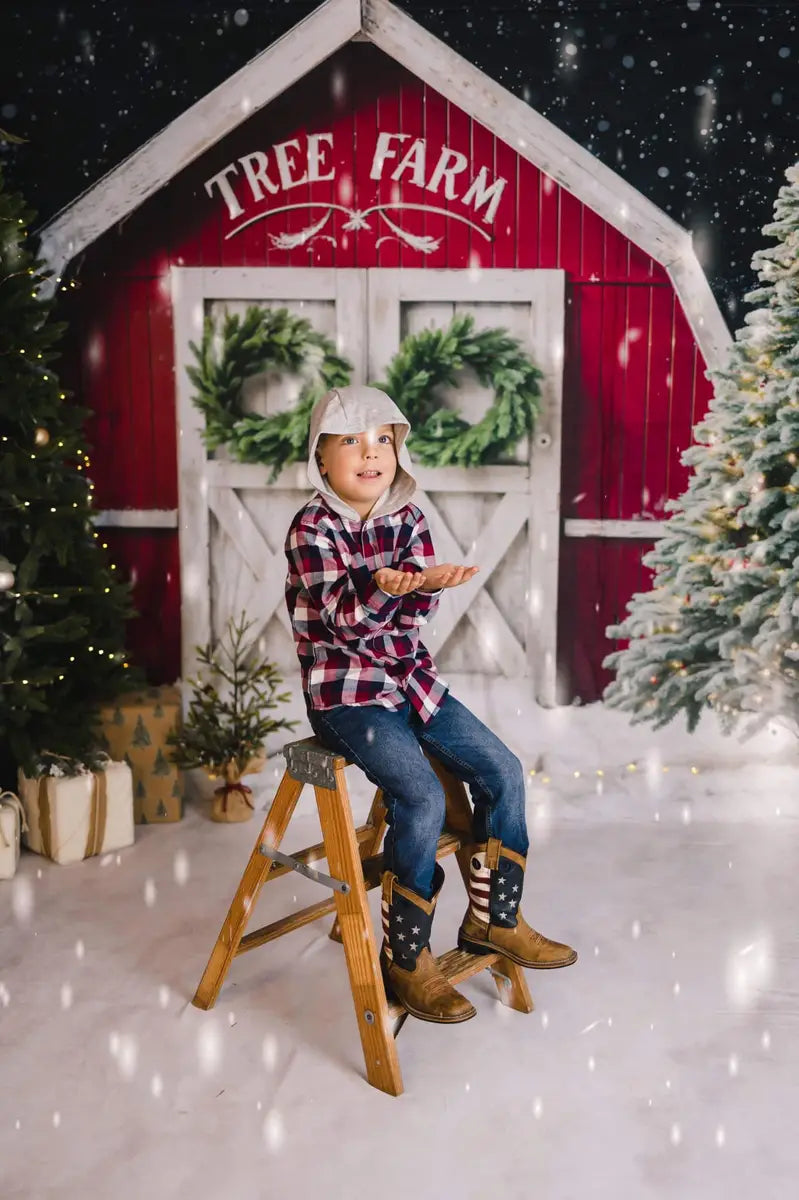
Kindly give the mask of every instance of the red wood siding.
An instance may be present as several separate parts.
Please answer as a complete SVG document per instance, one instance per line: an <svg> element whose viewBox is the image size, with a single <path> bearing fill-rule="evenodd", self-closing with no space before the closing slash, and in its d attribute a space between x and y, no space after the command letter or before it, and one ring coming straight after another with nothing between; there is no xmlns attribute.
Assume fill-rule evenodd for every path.
<svg viewBox="0 0 799 1200"><path fill-rule="evenodd" d="M140 530L107 528L100 531L103 543L107 545L110 559L121 573L133 583L133 601L139 616L128 624L126 648L131 660L145 671L149 680L154 683L173 683L181 674L180 593L179 546L177 535L170 530Z"/></svg>
<svg viewBox="0 0 799 1200"><path fill-rule="evenodd" d="M589 538L564 538L561 542L560 579L562 596L569 596L569 603L560 605L558 615L558 642L560 650L558 666L558 692L560 702L568 704L576 699L586 704L599 698L614 675L601 666L607 654L628 644L607 639L604 632L607 627L624 619L628 599L636 592L649 590L652 572L641 563L642 556L654 546L652 542Z"/></svg>
<svg viewBox="0 0 799 1200"><path fill-rule="evenodd" d="M564 517L587 519L665 519L665 501L684 490L689 474L679 461L682 453L691 443L691 428L706 410L711 388L704 375L705 367L672 286L653 284L587 283L570 280L567 290L567 346L565 380L562 505Z"/></svg>
<svg viewBox="0 0 799 1200"><path fill-rule="evenodd" d="M562 504L565 518L662 518L665 499L682 491L687 476L678 459L710 397L700 356L664 268L506 144L370 45L351 44L208 152L88 250L79 272L80 291L67 303L79 352L67 357L65 380L95 412L87 434L95 449L92 468L99 508L174 508L177 504L177 466L169 270L171 266L269 266L485 268L561 267L568 275ZM261 203L262 211L284 204L333 203L362 211L377 203L433 204L452 216L402 209L402 229L441 241L428 255L397 240L377 213L369 214L367 229L345 231L346 213L334 213L320 236L290 250L275 246L274 235L299 232L321 217L325 208L299 209L253 223L232 237L227 207L218 192L209 198L204 183L240 156L307 133L332 131L335 179L304 184ZM600 595L629 596L642 545L564 540L561 615L564 668L585 700L598 695L607 605ZM128 561L157 593L173 629L179 620L176 534L131 533L123 535ZM455 200L419 187L407 172L395 183L388 176L417 136L427 139L427 180L443 145L466 155L470 166L457 179ZM492 227L459 199L481 165L507 181ZM143 616L136 637L154 678L172 679L175 648L162 645L159 623ZM369 177L379 129L409 135L378 181ZM594 566L579 578L594 580L580 614L572 606L571 571L590 562ZM170 589L162 594L153 578L169 540L174 541ZM456 216L492 232L488 242ZM246 189L238 179L235 193L244 206ZM249 201L246 215L260 211ZM152 605L139 584L143 604Z"/></svg>

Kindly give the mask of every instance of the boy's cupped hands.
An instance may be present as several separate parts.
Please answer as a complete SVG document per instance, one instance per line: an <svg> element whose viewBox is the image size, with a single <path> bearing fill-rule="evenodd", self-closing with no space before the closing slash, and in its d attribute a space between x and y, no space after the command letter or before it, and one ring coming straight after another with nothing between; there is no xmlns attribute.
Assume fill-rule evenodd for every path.
<svg viewBox="0 0 799 1200"><path fill-rule="evenodd" d="M449 563L432 566L416 573L385 567L378 569L372 577L381 589L391 595L400 596L415 590L436 591L441 588L454 587L471 579L480 569L476 566L459 566Z"/></svg>

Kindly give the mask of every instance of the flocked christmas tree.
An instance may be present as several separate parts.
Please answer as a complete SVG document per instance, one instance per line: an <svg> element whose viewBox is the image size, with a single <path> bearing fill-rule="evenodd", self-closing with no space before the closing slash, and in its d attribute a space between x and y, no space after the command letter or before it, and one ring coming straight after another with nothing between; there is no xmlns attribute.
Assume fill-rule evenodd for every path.
<svg viewBox="0 0 799 1200"><path fill-rule="evenodd" d="M772 221L762 232L779 243L756 253L751 263L762 285L745 297L756 309L745 316L745 327L737 332L726 369L710 372L716 391L706 418L695 429L695 442L681 460L694 469L686 493L669 507L673 513L666 534L643 560L654 572L652 591L633 596L624 622L607 630L610 637L631 639L629 646L604 660L618 675L605 691L606 703L633 713L633 721L651 720L658 728L683 711L693 731L704 709L714 709L727 733L745 716L748 732L777 717L799 733L799 163L785 172L789 183L780 189Z"/></svg>
<svg viewBox="0 0 799 1200"><path fill-rule="evenodd" d="M93 528L86 444L82 430L87 411L70 402L52 367L65 325L50 320L53 301L39 298L39 288L49 276L27 246L28 229L34 215L20 196L6 189L0 171L0 776L0 784L13 786L16 766L32 773L42 751L67 758L61 765L69 774L80 760L88 765L98 762L91 720L98 705L127 686L130 673L123 643L125 618L133 613L129 587L106 557Z"/></svg>

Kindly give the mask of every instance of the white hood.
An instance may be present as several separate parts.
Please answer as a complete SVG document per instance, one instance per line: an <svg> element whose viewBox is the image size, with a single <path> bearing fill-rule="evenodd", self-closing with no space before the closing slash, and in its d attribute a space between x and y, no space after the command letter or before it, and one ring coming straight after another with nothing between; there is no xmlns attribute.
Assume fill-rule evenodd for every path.
<svg viewBox="0 0 799 1200"><path fill-rule="evenodd" d="M330 390L316 403L311 414L309 439L308 476L309 482L324 498L327 504L343 517L360 522L361 516L333 490L319 470L316 459L316 452L320 434L356 434L386 424L393 424L398 465L393 483L378 497L367 519L389 515L399 510L410 502L417 489L412 463L405 443L410 430L410 424L390 397L379 389L363 385L353 385Z"/></svg>

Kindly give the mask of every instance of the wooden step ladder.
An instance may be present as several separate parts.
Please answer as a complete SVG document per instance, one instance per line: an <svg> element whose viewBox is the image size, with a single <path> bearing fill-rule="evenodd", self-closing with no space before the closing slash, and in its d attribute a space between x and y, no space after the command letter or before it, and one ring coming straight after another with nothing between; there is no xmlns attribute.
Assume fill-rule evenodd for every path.
<svg viewBox="0 0 799 1200"><path fill-rule="evenodd" d="M329 936L343 944L369 1084L395 1097L404 1091L395 1040L408 1014L400 1004L387 1002L366 892L382 883L383 855L378 852L386 827L382 788L377 788L365 826L354 827L344 771L350 760L325 749L315 736L286 744L282 751L288 764L192 1001L200 1009L213 1007L234 957L335 911L337 915ZM436 958L440 968L454 985L487 968L494 977L502 1003L520 1012L532 1012L534 1007L522 969L500 954L473 955L454 949ZM332 889L334 895L245 935L244 931L263 884L295 870ZM464 882L468 886L470 847L473 841L471 810L464 785L435 758L426 755L446 792L446 815L444 831L438 842L437 859L455 852ZM279 849L305 783L314 787L323 841L290 856ZM326 857L330 876L312 869L308 864Z"/></svg>

